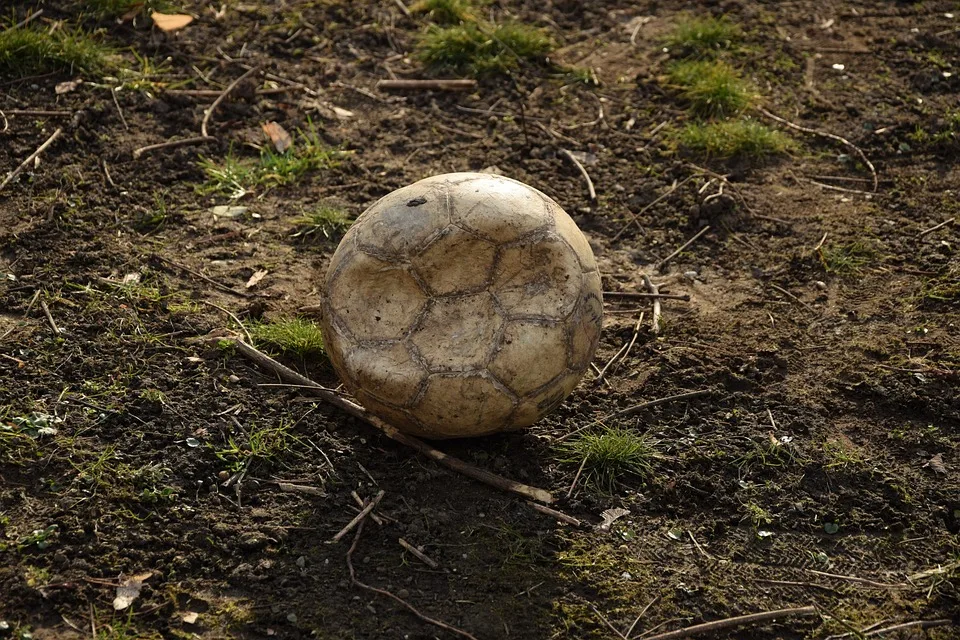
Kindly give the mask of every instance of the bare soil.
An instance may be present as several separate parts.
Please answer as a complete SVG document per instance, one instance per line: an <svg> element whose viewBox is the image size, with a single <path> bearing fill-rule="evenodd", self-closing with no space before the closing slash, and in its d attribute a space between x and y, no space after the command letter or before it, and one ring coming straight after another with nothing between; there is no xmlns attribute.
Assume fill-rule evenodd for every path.
<svg viewBox="0 0 960 640"><path fill-rule="evenodd" d="M818 638L918 620L953 620L960 611L960 312L959 223L920 233L960 213L960 124L952 124L960 93L957 3L939 1L505 2L484 9L549 28L560 43L554 63L596 70L598 87L534 65L466 92L379 92L376 79L427 75L411 53L424 22L405 17L394 3L287 1L283 3L227 3L220 18L209 3L187 3L199 18L184 30L164 35L146 22L82 19L136 69L133 52L167 68L152 81L220 91L252 64L269 73L256 86L290 91L230 95L211 116L212 144L158 150L133 160L134 148L196 134L214 96L182 95L152 87L109 92L116 82L96 77L60 96L53 89L72 74L2 79L0 166L12 170L60 126L65 134L0 195L0 425L0 581L0 618L14 637L393 638L453 637L390 600L350 585L345 557L350 540L328 542L357 513L351 490L366 498L384 488L383 525L368 521L353 557L359 580L397 594L424 612L481 638L616 638L608 624L633 637L761 611L815 604L821 614L711 633L710 638ZM558 411L524 433L442 444L441 449L502 475L552 490L562 498L555 507L592 525L581 529L558 523L519 500L440 468L351 418L312 403L232 353L195 339L233 325L217 304L248 322L286 317L318 301L317 286L336 243L292 237L301 210L326 202L356 215L387 192L431 174L492 168L545 191L571 213L594 245L607 291L643 291L643 273L691 301L664 301L662 332L652 333L650 303L607 298L600 368L630 339L638 311L647 312L636 345L605 386L586 379ZM880 189L850 149L832 140L788 130L800 147L787 157L728 162L687 156L669 141L690 115L661 77L671 57L662 41L685 9L724 15L744 28L744 40L728 58L757 85L765 108L795 123L848 138L876 165ZM324 141L348 152L337 166L240 200L248 212L235 219L210 213L228 197L200 195L198 157L256 156L268 120L292 130L315 123ZM620 423L659 441L653 478L625 478L612 496L579 483L567 498L578 464L560 462L556 439L618 409L695 389L708 396L659 405ZM113 611L118 583L151 572L130 608ZM600 198L591 204L580 172L557 152L580 151ZM336 382L321 360L284 360L326 385ZM958 639L958 627L946 625L883 637ZM15 418L57 416L56 435L30 431ZM77 20L77 9L43 2L43 21ZM711 229L657 273L652 267L707 224ZM593 527L611 506L630 509L608 532ZM704 202L720 185L692 164L729 177L724 197ZM397 543L401 536L439 564L426 567ZM223 482L248 460L249 471L238 489ZM286 491L280 482L314 487L321 495ZM64 111L64 116L11 115L26 109ZM11 10L22 19L35 5L14 1Z"/></svg>

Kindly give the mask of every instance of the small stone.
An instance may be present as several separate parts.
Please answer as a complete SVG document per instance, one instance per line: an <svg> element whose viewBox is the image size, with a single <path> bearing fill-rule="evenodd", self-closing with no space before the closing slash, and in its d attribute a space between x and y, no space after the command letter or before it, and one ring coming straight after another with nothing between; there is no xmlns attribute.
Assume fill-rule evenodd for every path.
<svg viewBox="0 0 960 640"><path fill-rule="evenodd" d="M822 290L826 290L827 289L827 285L825 282L821 281L815 281L815 285L818 289Z"/></svg>
<svg viewBox="0 0 960 640"><path fill-rule="evenodd" d="M294 613L289 613L286 617L288 621L292 623L296 623L298 619L297 615Z"/></svg>
<svg viewBox="0 0 960 640"><path fill-rule="evenodd" d="M300 569L304 568L306 564L306 560L305 556L300 555L296 560L296 564Z"/></svg>
<svg viewBox="0 0 960 640"><path fill-rule="evenodd" d="M409 590L404 588L405 589L400 589L397 593L398 597L402 599L408 598L410 594Z"/></svg>
<svg viewBox="0 0 960 640"><path fill-rule="evenodd" d="M228 377L228 381L232 383L238 383L240 380L240 378L234 374L232 374Z"/></svg>
<svg viewBox="0 0 960 640"><path fill-rule="evenodd" d="M218 478L223 481L225 481L230 478L230 474L227 470L223 470L218 473Z"/></svg>

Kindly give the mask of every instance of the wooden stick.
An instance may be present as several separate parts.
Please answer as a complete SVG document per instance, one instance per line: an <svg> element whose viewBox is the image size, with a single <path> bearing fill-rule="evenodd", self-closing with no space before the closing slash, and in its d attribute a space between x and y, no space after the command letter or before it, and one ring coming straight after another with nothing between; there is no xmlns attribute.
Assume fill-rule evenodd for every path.
<svg viewBox="0 0 960 640"><path fill-rule="evenodd" d="M0 184L0 191L16 177L20 174L27 165L33 161L57 139L62 134L63 128L61 127L56 129L52 135L38 148L29 156L13 171Z"/></svg>
<svg viewBox="0 0 960 640"><path fill-rule="evenodd" d="M917 237L922 237L930 233L955 222L955 218L950 218L932 227L920 232Z"/></svg>
<svg viewBox="0 0 960 640"><path fill-rule="evenodd" d="M561 149L559 154L572 162L582 175L586 183L589 197L591 202L596 202L597 196L592 180L584 167L569 150Z"/></svg>
<svg viewBox="0 0 960 640"><path fill-rule="evenodd" d="M609 415L606 419L623 417L636 414L645 409L671 402L705 396L711 394L713 390L707 389L691 391L646 402L623 409Z"/></svg>
<svg viewBox="0 0 960 640"><path fill-rule="evenodd" d="M803 178L804 181L824 189L845 193L848 193L861 195L872 196L873 192L866 191L841 187L820 182L807 178Z"/></svg>
<svg viewBox="0 0 960 640"><path fill-rule="evenodd" d="M221 102L243 81L258 71L260 67L253 66L229 85L206 111L201 124L201 136L204 138L209 138L207 127L209 121L212 115Z"/></svg>
<svg viewBox="0 0 960 640"><path fill-rule="evenodd" d="M811 306L792 293L776 285L771 283L770 287L786 295L800 304L813 313L817 313L816 309Z"/></svg>
<svg viewBox="0 0 960 640"><path fill-rule="evenodd" d="M607 363L600 371L594 381L598 385L603 382L607 371L618 359L626 350L629 344L625 342L621 348L610 359Z"/></svg>
<svg viewBox="0 0 960 640"><path fill-rule="evenodd" d="M333 536L332 541L338 542L364 519L376 506L385 495L385 490L380 490L373 499L369 501L363 509L346 526Z"/></svg>
<svg viewBox="0 0 960 640"><path fill-rule="evenodd" d="M829 573L811 569L807 569L808 572L813 574L862 584L878 588L895 589L901 589L908 588L909 585L902 583L897 584L883 583L860 577Z"/></svg>
<svg viewBox="0 0 960 640"><path fill-rule="evenodd" d="M460 91L474 89L477 85L477 81L473 79L386 79L377 81L375 86L377 89L390 90L404 90L415 91L430 90L453 91Z"/></svg>
<svg viewBox="0 0 960 640"><path fill-rule="evenodd" d="M740 616L696 625L682 629L647 637L645 640L672 640L710 633L748 624L760 623L785 618L818 615L817 607L811 606L784 609Z"/></svg>
<svg viewBox="0 0 960 640"><path fill-rule="evenodd" d="M251 298L252 296L244 292L237 291L202 274L190 268L175 262L158 254L153 254L151 257L192 275L214 286L220 290L242 298Z"/></svg>
<svg viewBox="0 0 960 640"><path fill-rule="evenodd" d="M30 109L26 110L5 110L5 115L18 116L49 117L67 117L75 115L70 111L42 110L37 110Z"/></svg>
<svg viewBox="0 0 960 640"><path fill-rule="evenodd" d="M414 546L402 538L398 538L398 543L405 549L425 564L434 569L440 568L439 567L438 563L426 555Z"/></svg>
<svg viewBox="0 0 960 640"><path fill-rule="evenodd" d="M60 335L62 332L60 328L57 325L45 301L41 300L39 303L51 327L55 334Z"/></svg>
<svg viewBox="0 0 960 640"><path fill-rule="evenodd" d="M528 503L534 510L576 527L580 527L584 524L579 519L554 509L544 506L540 504L528 501Z"/></svg>
<svg viewBox="0 0 960 640"><path fill-rule="evenodd" d="M761 107L757 107L758 111L765 116L793 129L803 132L828 138L839 142L851 149L861 158L870 171L872 176L872 191L876 193L879 183L878 176L874 166L861 149L843 137L833 134L816 130L798 125L784 119L772 113Z"/></svg>
<svg viewBox="0 0 960 640"><path fill-rule="evenodd" d="M672 253L657 263L654 268L656 271L660 271L669 261L681 253L685 249L707 232L711 228L708 224L689 240Z"/></svg>
<svg viewBox="0 0 960 640"><path fill-rule="evenodd" d="M355 490L351 491L351 496L360 508L363 509L365 505L364 501ZM368 516L375 521L377 524L382 526L384 524L384 520L375 513L371 512Z"/></svg>
<svg viewBox="0 0 960 640"><path fill-rule="evenodd" d="M925 629L950 625L954 624L952 619L938 619L934 620L917 620L899 624L863 633L863 637L869 637L884 634L893 631L908 628L918 628Z"/></svg>
<svg viewBox="0 0 960 640"><path fill-rule="evenodd" d="M654 297L651 329L653 334L658 334L660 330L660 324L662 312L662 307L659 297ZM645 284L651 294L660 294L657 285L654 285L648 276L644 274L642 277Z"/></svg>
<svg viewBox="0 0 960 640"><path fill-rule="evenodd" d="M550 492L507 479L472 465L438 450L421 440L403 433L358 405L342 397L274 360L243 341L234 339L233 344L239 353L267 370L271 371L287 382L308 388L313 394L328 404L334 406L382 431L388 438L412 448L423 455L456 472L503 491L548 504L554 502L554 497Z"/></svg>
<svg viewBox="0 0 960 640"><path fill-rule="evenodd" d="M40 16L44 13L44 9L39 9L26 17L26 18L9 28L9 30L17 29L27 25L27 24Z"/></svg>
<svg viewBox="0 0 960 640"><path fill-rule="evenodd" d="M352 561L352 556L359 542L365 520L361 520L352 544L346 556L351 581L354 585L366 590L389 598L402 605L420 619L430 624L467 638L470 640L479 640L474 636L467 632L438 620L430 618L422 613L406 601L388 591L367 585L358 579Z"/></svg>
<svg viewBox="0 0 960 640"><path fill-rule="evenodd" d="M668 197L683 185L692 180L700 174L694 174L674 185L666 192L648 204L636 214L631 214L631 218L612 238L613 241L617 240L631 225L635 224L639 227L639 217L651 208Z"/></svg>
<svg viewBox="0 0 960 640"><path fill-rule="evenodd" d="M413 17L408 7L404 4L402 0L393 0L395 5L398 7L405 17L409 18Z"/></svg>
<svg viewBox="0 0 960 640"><path fill-rule="evenodd" d="M209 143L215 141L217 138L200 136L176 140L172 140L161 143L146 146L138 148L133 151L133 158L137 159L145 153L160 149Z"/></svg>
<svg viewBox="0 0 960 640"><path fill-rule="evenodd" d="M577 471L573 480L566 495L567 499L571 497L588 459L589 457L585 456Z"/></svg>
<svg viewBox="0 0 960 640"><path fill-rule="evenodd" d="M691 301L690 294L670 294L642 292L628 292L602 291L604 297L615 297L631 299L646 299L650 298L669 299L687 301Z"/></svg>
<svg viewBox="0 0 960 640"><path fill-rule="evenodd" d="M618 369L621 363L626 360L630 353L630 352L638 337L640 328L644 318L645 312L641 311L637 321L635 324L630 341L629 341L627 349L614 368L614 373Z"/></svg>
<svg viewBox="0 0 960 640"><path fill-rule="evenodd" d="M593 612L605 625L609 629L618 637L622 640L627 640L626 636L625 636L610 623L600 612L595 606L591 604L590 607Z"/></svg>

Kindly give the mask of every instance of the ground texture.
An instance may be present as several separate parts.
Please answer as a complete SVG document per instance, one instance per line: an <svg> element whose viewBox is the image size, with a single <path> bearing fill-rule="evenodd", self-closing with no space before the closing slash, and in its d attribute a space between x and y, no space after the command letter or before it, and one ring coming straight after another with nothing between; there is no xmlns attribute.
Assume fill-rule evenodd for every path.
<svg viewBox="0 0 960 640"><path fill-rule="evenodd" d="M61 126L62 135L0 195L0 637L454 638L393 601L352 585L345 558L352 539L328 542L358 511L350 491L368 499L383 488L382 525L368 520L352 557L359 581L393 592L426 614L482 638L586 638L639 637L749 613L815 604L819 613L710 633L713 638L820 638L922 620L956 621L960 603L960 281L958 223L921 233L960 214L958 21L956 2L505 2L480 10L547 28L558 43L550 62L482 79L473 91L393 93L375 89L377 79L429 76L412 52L428 18L405 16L394 2L188 3L198 18L183 30L161 33L144 14L123 22L48 2L36 25L80 24L115 50L120 70L0 77L0 167L12 171ZM357 215L383 194L433 173L496 170L542 189L574 216L596 250L607 291L643 292L642 274L691 301L665 300L660 333L652 332L650 302L607 297L600 368L630 339L640 310L646 316L629 356L598 386L589 375L558 411L525 433L441 445L444 450L497 473L556 492L558 508L590 526L560 524L522 501L441 468L359 422L282 386L230 349L195 339L237 326L218 306L249 324L288 317L319 301L317 287L337 239L305 231L295 220L321 203ZM675 140L691 115L684 97L663 78L675 52L663 43L685 10L726 15L743 33L725 57L757 89L757 105L793 123L849 139L875 164L879 186L856 151L835 140L791 130L751 108L744 116L783 130L796 144L788 154L728 160L693 155ZM651 475L623 477L607 492L580 480L568 495L579 465L560 449L557 439L620 408L700 389L707 395L657 406L614 423L657 442ZM334 166L320 162L292 181L266 179L242 198L197 189L209 181L199 161L256 160L269 121L317 133L316 142L342 151ZM137 147L199 135L204 112L248 64L260 70L218 105L207 123L213 142L133 154ZM321 356L280 358L326 385L336 384ZM883 637L960 638L954 625L886 632ZM113 609L119 583L144 577L139 596L124 610ZM576 152L598 191L591 203L583 177L561 150ZM630 510L607 531L593 527L612 506ZM654 266L706 225L711 228L658 271ZM431 569L398 544L401 536L438 563ZM20 21L38 6L15 1L5 17Z"/></svg>

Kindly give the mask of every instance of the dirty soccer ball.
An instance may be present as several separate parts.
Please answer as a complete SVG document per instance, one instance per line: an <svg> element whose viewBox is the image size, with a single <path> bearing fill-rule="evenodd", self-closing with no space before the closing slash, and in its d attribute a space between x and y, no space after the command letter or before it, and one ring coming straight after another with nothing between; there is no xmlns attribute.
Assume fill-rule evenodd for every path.
<svg viewBox="0 0 960 640"><path fill-rule="evenodd" d="M322 319L328 356L343 383L365 408L404 432L429 438L472 437L527 427L558 406L575 387L591 361L597 347L602 321L601 281L591 247L572 219L548 196L520 182L492 174L454 173L427 178L386 195L361 215L337 248L326 275Z"/></svg>

